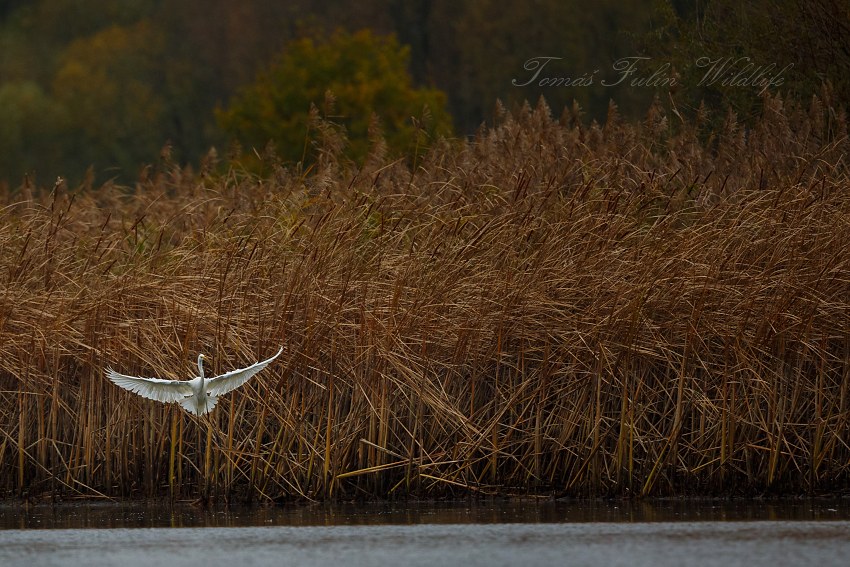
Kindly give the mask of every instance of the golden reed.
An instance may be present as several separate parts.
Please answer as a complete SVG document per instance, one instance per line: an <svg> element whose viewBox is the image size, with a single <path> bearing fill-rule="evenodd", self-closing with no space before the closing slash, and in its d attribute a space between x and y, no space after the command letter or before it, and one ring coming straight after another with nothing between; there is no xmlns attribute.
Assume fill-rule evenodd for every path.
<svg viewBox="0 0 850 567"><path fill-rule="evenodd" d="M720 132L707 132L701 117L686 124L655 106L642 124L625 124L612 107L605 127L581 125L571 110L554 120L544 104L498 115L498 123L469 142L438 142L415 164L385 158L380 143L362 166L339 158L340 140L327 140L309 176L270 164L262 178L225 165L198 173L173 167L148 175L134 188L55 188L35 197L7 190L0 214L0 496L230 498L260 500L460 496L473 494L614 495L805 493L847 490L850 471L850 194L846 115L815 100L808 109L767 97L763 118L748 131L730 114ZM198 351L210 354L214 373L253 362L283 344L285 353L264 374L221 400L210 419L196 420L181 410L125 393L103 377L107 364L131 374L186 380Z"/></svg>

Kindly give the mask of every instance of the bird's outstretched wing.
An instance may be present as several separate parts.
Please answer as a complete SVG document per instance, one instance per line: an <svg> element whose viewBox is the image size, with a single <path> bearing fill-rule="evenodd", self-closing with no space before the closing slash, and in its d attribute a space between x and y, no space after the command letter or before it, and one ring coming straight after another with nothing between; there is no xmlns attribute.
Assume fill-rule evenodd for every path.
<svg viewBox="0 0 850 567"><path fill-rule="evenodd" d="M266 360L254 364L248 367L228 372L224 374L209 379L206 384L206 391L212 396L219 396L231 391L245 383L253 376L262 370L282 353L283 348L281 347L277 354Z"/></svg>
<svg viewBox="0 0 850 567"><path fill-rule="evenodd" d="M188 381L179 381L128 376L116 372L108 367L105 375L117 385L146 398L163 402L176 402L193 395L193 391Z"/></svg>

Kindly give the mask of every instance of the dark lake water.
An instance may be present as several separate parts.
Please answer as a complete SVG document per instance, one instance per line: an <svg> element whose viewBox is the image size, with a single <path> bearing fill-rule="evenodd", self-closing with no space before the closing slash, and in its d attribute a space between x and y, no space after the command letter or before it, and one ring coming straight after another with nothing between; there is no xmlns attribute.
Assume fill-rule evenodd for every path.
<svg viewBox="0 0 850 567"><path fill-rule="evenodd" d="M586 502L515 502L307 506L297 505L266 508L204 510L187 505L169 506L145 504L71 504L34 506L0 505L0 565L33 567L38 565L136 567L162 564L171 567L189 565L244 567L255 565L400 565L404 567L462 565L620 565L627 566L720 565L725 566L850 565L850 501L845 499L768 502L700 501L663 501L631 503Z"/></svg>

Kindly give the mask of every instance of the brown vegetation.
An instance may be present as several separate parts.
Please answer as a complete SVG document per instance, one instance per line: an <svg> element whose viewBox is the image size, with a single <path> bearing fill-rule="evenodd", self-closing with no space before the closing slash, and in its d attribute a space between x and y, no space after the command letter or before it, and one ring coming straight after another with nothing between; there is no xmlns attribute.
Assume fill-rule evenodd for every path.
<svg viewBox="0 0 850 567"><path fill-rule="evenodd" d="M326 153L312 174L301 176L279 167L265 179L231 170L220 177L172 169L142 181L133 193L110 186L71 193L61 185L41 199L6 195L0 225L0 494L196 497L199 493L270 500L522 493L584 495L739 494L847 490L850 473L850 316L850 190L844 113L818 103L805 110L772 97L757 128L744 133L731 115L717 137L654 108L642 125L623 124L613 107L605 127L581 126L571 112L554 121L544 104L509 115L465 145L438 143L419 164L387 163L378 150L358 169L336 157L340 140L326 140ZM224 371L272 354L282 344L285 354L255 380L223 398L209 421L196 421L180 409L130 395L104 379L104 366L141 375L187 379L198 351L211 355L212 371Z"/></svg>

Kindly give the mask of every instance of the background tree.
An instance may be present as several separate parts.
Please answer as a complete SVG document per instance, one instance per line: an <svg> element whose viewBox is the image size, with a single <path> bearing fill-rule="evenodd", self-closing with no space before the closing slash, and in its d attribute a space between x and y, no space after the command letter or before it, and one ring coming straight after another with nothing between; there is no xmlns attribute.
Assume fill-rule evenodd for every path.
<svg viewBox="0 0 850 567"><path fill-rule="evenodd" d="M93 163L101 179L115 176L129 184L142 164L156 160L161 146L170 141L178 163L196 163L212 145L220 146L236 125L223 132L214 109L227 107L237 91L254 82L290 42L313 37L315 53L338 28L350 34L368 28L375 37L393 35L410 51L405 65L413 79L404 79L412 90L433 86L444 92L455 132L463 136L473 134L482 122L492 121L496 98L511 106L543 96L556 114L577 99L588 119L604 120L612 98L625 119L643 119L655 94L669 103L667 90L627 85L566 87L515 86L512 81L526 76L522 66L530 57L561 57L550 65L551 77L575 77L598 70L610 77L612 62L625 56L652 56L643 73L670 61L679 77L679 87L672 97L680 112L695 111L704 100L716 125L731 107L745 122L761 113L759 90L698 84L705 71L693 65L698 58L750 56L758 64L792 65L779 92L804 99L825 93L836 108L850 96L850 31L846 0L763 0L741 4L728 0L602 0L591 4L574 0L534 0L510 5L492 0L363 0L355 4L334 0L290 0L281 3L262 0L32 0L0 3L0 87L9 106L0 109L0 182L19 183L24 173L38 172L38 183L50 186L58 173L75 183ZM351 108L341 80L336 87L340 120L358 144L370 116L358 114L366 105ZM379 103L387 137L404 136L402 127L414 112L408 107L396 116L388 103L408 104L402 95ZM318 88L307 97L292 100L304 120L310 101L321 101L325 94ZM258 144L270 133L254 126L247 143ZM305 125L302 121L299 143L302 147ZM442 107L433 108L438 123ZM247 121L239 132L248 135Z"/></svg>
<svg viewBox="0 0 850 567"><path fill-rule="evenodd" d="M72 109L71 126L77 133L77 160L93 165L99 170L115 168L125 173L134 173L144 162L152 162L166 140L162 138L166 130L163 126L167 115L167 99L160 60L164 57L164 39L146 19L129 27L113 26L84 39L75 41L67 48L53 83L54 96L66 109Z"/></svg>
<svg viewBox="0 0 850 567"><path fill-rule="evenodd" d="M430 136L451 133L451 120L445 108L446 98L439 90L426 88L415 88L407 68L409 49L400 45L394 37L377 36L367 30L352 34L337 32L328 41L298 40L288 46L281 57L253 83L240 90L225 109L218 112L219 122L223 129L247 147L262 148L272 140L280 156L291 161L302 160L309 127L309 111L312 104L321 106L329 90L335 99L334 109L323 109L330 120L345 127L350 146L349 153L353 158L363 158L369 149L369 131L373 113L379 118L387 144L391 151L406 152L413 149L420 131L411 118L422 117L424 108L431 118L422 124Z"/></svg>
<svg viewBox="0 0 850 567"><path fill-rule="evenodd" d="M0 171L10 171L17 170L23 173L41 172L41 181L46 184L51 179L63 173L63 169L69 165L63 156L68 128L68 117L64 108L43 91L39 85L33 82L22 81L3 84L0 88L0 147L5 150L0 152Z"/></svg>
<svg viewBox="0 0 850 567"><path fill-rule="evenodd" d="M485 120L491 120L495 100L499 98L510 106L544 97L556 114L577 100L590 117L601 119L605 117L610 99L616 100L625 115L642 116L652 99L653 89L603 86L600 78L614 79L612 65L619 58L635 55L631 39L648 25L650 13L643 2L618 2L606 0L589 4L570 0L557 2L539 1L516 3L506 9L504 3L493 0L434 0L430 14L431 21L430 62L435 84L450 94L451 109L459 131L471 132ZM547 66L542 76L578 78L599 70L592 86L540 87L538 83L517 87L513 81L523 85L532 75L522 67L533 57L559 57Z"/></svg>
<svg viewBox="0 0 850 567"><path fill-rule="evenodd" d="M850 65L850 13L846 0L766 0L740 3L729 0L710 0L701 4L664 0L654 3L655 25L643 42L647 51L655 57L671 61L681 74L681 88L675 98L680 107L694 112L703 101L714 112L714 123L723 121L727 109L731 109L744 123L752 124L761 113L763 98L759 87L723 85L721 80L713 81L706 79L709 68L696 64L700 59L714 61L747 59L757 68L772 67L772 75L782 79L781 86L769 88L770 92L782 92L784 96L809 101L813 95L828 96L832 105L850 99L850 79L846 72ZM743 60L729 69L742 69L747 62Z"/></svg>

